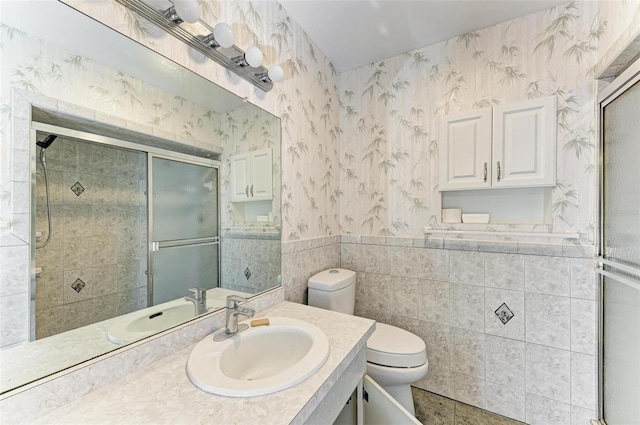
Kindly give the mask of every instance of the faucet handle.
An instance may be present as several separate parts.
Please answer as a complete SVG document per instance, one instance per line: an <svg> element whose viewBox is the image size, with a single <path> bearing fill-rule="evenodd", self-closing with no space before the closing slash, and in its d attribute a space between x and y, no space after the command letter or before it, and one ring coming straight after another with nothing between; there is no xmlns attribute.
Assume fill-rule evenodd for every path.
<svg viewBox="0 0 640 425"><path fill-rule="evenodd" d="M195 287L193 288L189 288L188 290L194 294L194 299L196 300L200 300L206 298L206 289L204 288L199 287Z"/></svg>
<svg viewBox="0 0 640 425"><path fill-rule="evenodd" d="M235 295L229 295L231 296L227 296L226 303L226 308L233 309L237 308L239 303L247 301L247 298L242 297Z"/></svg>

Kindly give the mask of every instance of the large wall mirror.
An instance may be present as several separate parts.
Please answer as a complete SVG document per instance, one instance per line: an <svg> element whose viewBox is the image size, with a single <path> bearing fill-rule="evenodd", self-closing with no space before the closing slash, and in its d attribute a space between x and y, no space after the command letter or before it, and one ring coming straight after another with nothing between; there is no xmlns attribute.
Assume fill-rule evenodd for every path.
<svg viewBox="0 0 640 425"><path fill-rule="evenodd" d="M28 147L21 151L2 147L3 156L32 170L26 196L31 195L31 282L23 282L32 300L28 316L0 323L0 394L223 307L225 297L231 294L249 297L280 285L281 249L280 242L281 136L279 119L60 2L5 1L0 7L2 105L10 105L11 87L38 94L54 103L64 90L72 90L78 100L86 98L109 108L96 109L96 123L74 116L74 98L59 99L67 111L51 113L45 105L33 109ZM136 137L134 130L120 128L120 124L130 120L153 128L162 137ZM10 339L16 322L29 324L28 338ZM206 304L184 298L200 298L202 291L189 292L192 287L204 288ZM167 141L167 134L181 134L182 140ZM104 122L110 115L116 118L113 123ZM82 111L92 108L84 102Z"/></svg>

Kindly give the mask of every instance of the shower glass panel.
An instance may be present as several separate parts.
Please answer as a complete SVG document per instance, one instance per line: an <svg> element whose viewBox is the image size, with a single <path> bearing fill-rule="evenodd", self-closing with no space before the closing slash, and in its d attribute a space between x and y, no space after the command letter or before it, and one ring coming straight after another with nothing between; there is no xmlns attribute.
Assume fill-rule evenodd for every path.
<svg viewBox="0 0 640 425"><path fill-rule="evenodd" d="M603 389L603 415L607 425L640 425L640 195L640 107L640 78L636 75L636 82L612 100L603 102L603 190L601 258L602 268L603 312L602 381Z"/></svg>
<svg viewBox="0 0 640 425"><path fill-rule="evenodd" d="M219 205L218 168L207 165L158 157L150 154L150 209L151 215L150 238L150 256L149 303L154 305L189 295L189 288L197 287L211 289L219 286Z"/></svg>

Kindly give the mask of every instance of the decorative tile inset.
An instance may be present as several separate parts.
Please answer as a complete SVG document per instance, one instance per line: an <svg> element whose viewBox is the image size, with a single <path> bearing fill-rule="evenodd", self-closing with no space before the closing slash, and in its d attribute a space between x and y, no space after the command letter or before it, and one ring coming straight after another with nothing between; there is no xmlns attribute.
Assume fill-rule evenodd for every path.
<svg viewBox="0 0 640 425"><path fill-rule="evenodd" d="M85 190L85 188L78 182L76 182L72 187L71 185L71 190L77 195L75 196L80 196Z"/></svg>
<svg viewBox="0 0 640 425"><path fill-rule="evenodd" d="M71 285L71 288L77 292L78 293L80 293L85 286L87 284L79 278Z"/></svg>
<svg viewBox="0 0 640 425"><path fill-rule="evenodd" d="M500 319L502 323L506 325L509 320L514 317L514 314L504 302L495 312L496 316Z"/></svg>
<svg viewBox="0 0 640 425"><path fill-rule="evenodd" d="M251 276L251 272L249 268L247 267L244 272L244 274L247 280L249 280Z"/></svg>

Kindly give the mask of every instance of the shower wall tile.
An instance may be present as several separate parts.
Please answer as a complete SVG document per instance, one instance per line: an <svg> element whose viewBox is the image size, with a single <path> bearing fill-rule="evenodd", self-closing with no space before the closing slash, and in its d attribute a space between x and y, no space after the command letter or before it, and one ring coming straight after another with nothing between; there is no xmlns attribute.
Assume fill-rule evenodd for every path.
<svg viewBox="0 0 640 425"><path fill-rule="evenodd" d="M525 389L525 343L521 341L517 341L510 339L487 335L486 338L486 381L502 385L514 389Z"/></svg>
<svg viewBox="0 0 640 425"><path fill-rule="evenodd" d="M521 421L525 421L525 392L508 386L486 382L486 410Z"/></svg>
<svg viewBox="0 0 640 425"><path fill-rule="evenodd" d="M52 237L48 245L36 251L36 262L37 266L47 267L49 270L62 271L64 270L64 240L60 237ZM43 232L43 234L47 232Z"/></svg>
<svg viewBox="0 0 640 425"><path fill-rule="evenodd" d="M118 262L118 243L118 239L113 235L109 235L107 236L94 236L92 239L93 243L92 252L92 266L101 266L115 264Z"/></svg>
<svg viewBox="0 0 640 425"><path fill-rule="evenodd" d="M64 270L92 267L92 254L93 242L91 237L79 237L75 238L64 238Z"/></svg>
<svg viewBox="0 0 640 425"><path fill-rule="evenodd" d="M70 304L63 305L63 331L67 331L88 325L93 323L93 303L91 299L86 300Z"/></svg>
<svg viewBox="0 0 640 425"><path fill-rule="evenodd" d="M535 394L566 403L570 403L570 378L571 374L570 355L569 351L532 344L526 344L526 392Z"/></svg>
<svg viewBox="0 0 640 425"><path fill-rule="evenodd" d="M565 425L570 423L570 406L571 405L534 394L526 393L526 423L532 425Z"/></svg>
<svg viewBox="0 0 640 425"><path fill-rule="evenodd" d="M85 269L65 270L63 274L63 304L65 305L93 298L93 268L83 268ZM79 292L73 289L74 284L79 290ZM82 282L78 282L79 279Z"/></svg>
<svg viewBox="0 0 640 425"><path fill-rule="evenodd" d="M97 322L117 317L117 304L118 298L117 294L114 293L92 298L93 317L93 321Z"/></svg>
<svg viewBox="0 0 640 425"><path fill-rule="evenodd" d="M0 296L14 295L20 293L26 293L29 289L27 285L29 278L29 246L11 246L9 247L0 247Z"/></svg>
<svg viewBox="0 0 640 425"><path fill-rule="evenodd" d="M93 227L91 224L92 208L92 204L64 204L62 208L63 233L65 238L76 237L85 237L92 236L93 232ZM57 229L53 231L60 231L60 228L53 225L52 222L52 228ZM46 221L46 216L42 218Z"/></svg>
<svg viewBox="0 0 640 425"><path fill-rule="evenodd" d="M128 291L139 286L138 283L139 266L139 262L135 261L133 261L126 263L118 263L117 268L117 284L118 292L124 291Z"/></svg>
<svg viewBox="0 0 640 425"><path fill-rule="evenodd" d="M508 254L484 253L485 265L485 286L513 290L524 290L524 256L512 254Z"/></svg>
<svg viewBox="0 0 640 425"><path fill-rule="evenodd" d="M525 290L528 292L551 295L566 296L570 296L571 280L570 282L571 270L571 259L560 257L538 256L525 256Z"/></svg>
<svg viewBox="0 0 640 425"><path fill-rule="evenodd" d="M11 173L10 177L11 181L22 182L29 182L29 155L28 151L21 151L15 150L12 154Z"/></svg>
<svg viewBox="0 0 640 425"><path fill-rule="evenodd" d="M98 144L92 146L92 160L91 158L92 166L91 173L95 176L100 177L117 176L116 167L116 158L117 150L111 147L104 145L96 145Z"/></svg>
<svg viewBox="0 0 640 425"><path fill-rule="evenodd" d="M103 176L94 174L91 179L91 184L92 190L91 194L92 198L92 203L95 207L97 205L110 205L117 204L117 178L114 176Z"/></svg>
<svg viewBox="0 0 640 425"><path fill-rule="evenodd" d="M117 268L111 265L103 266L93 267L93 293L94 297L100 297L109 294L117 293L118 288L117 286L118 272Z"/></svg>
<svg viewBox="0 0 640 425"><path fill-rule="evenodd" d="M485 307L484 300L484 288L475 286L455 284L452 283L450 287L450 308L449 313L451 326L479 332L484 332L484 311Z"/></svg>
<svg viewBox="0 0 640 425"><path fill-rule="evenodd" d="M596 288L595 265L595 261L592 259L571 259L571 297L578 298L582 298L592 300L596 300Z"/></svg>
<svg viewBox="0 0 640 425"><path fill-rule="evenodd" d="M0 321L3 325L0 329L0 346L5 346L27 341L29 340L29 335L28 322L23 319L29 315L29 295L25 293L11 295L0 297Z"/></svg>
<svg viewBox="0 0 640 425"><path fill-rule="evenodd" d="M568 298L526 293L526 309L525 313L526 333L526 341L529 342L569 350L571 343L570 323L571 307L571 300Z"/></svg>
<svg viewBox="0 0 640 425"><path fill-rule="evenodd" d="M485 379L485 334L457 328L451 328L450 341L450 368L452 372L456 372L482 379Z"/></svg>
<svg viewBox="0 0 640 425"><path fill-rule="evenodd" d="M571 404L577 406L589 409L594 409L598 406L596 404L597 396L596 379L597 369L595 356L571 352Z"/></svg>
<svg viewBox="0 0 640 425"><path fill-rule="evenodd" d="M595 355L596 353L597 326L596 309L596 302L579 299L571 299L571 351Z"/></svg>
<svg viewBox="0 0 640 425"><path fill-rule="evenodd" d="M449 251L450 273L450 282L464 284L480 286L484 286L484 254L479 252L465 251Z"/></svg>
<svg viewBox="0 0 640 425"><path fill-rule="evenodd" d="M29 214L29 183L23 182L11 182L11 210L12 214Z"/></svg>
<svg viewBox="0 0 640 425"><path fill-rule="evenodd" d="M63 146L62 157L62 166L65 171L88 174L91 174L92 164L92 146L91 144L64 138L60 138L63 140L56 140L54 143L61 141ZM55 148L55 144L50 146Z"/></svg>
<svg viewBox="0 0 640 425"><path fill-rule="evenodd" d="M455 399L468 404L485 409L486 382L484 380L458 373L451 371L451 396Z"/></svg>
<svg viewBox="0 0 640 425"><path fill-rule="evenodd" d="M579 425L590 424L591 419L597 419L596 409L587 409L572 405L571 408L571 420L570 425Z"/></svg>
<svg viewBox="0 0 640 425"><path fill-rule="evenodd" d="M525 337L525 319L524 292L518 291L513 291L489 288L485 288L485 333L523 341ZM507 323L503 323L496 314L496 310L503 304L506 304L513 314L513 316Z"/></svg>
<svg viewBox="0 0 640 425"><path fill-rule="evenodd" d="M422 280L419 289L419 310L418 319L448 325L449 323L449 301L450 285L448 282L444 282L429 280Z"/></svg>
<svg viewBox="0 0 640 425"><path fill-rule="evenodd" d="M63 332L64 330L64 315L63 306L61 305L58 307L37 311L36 312L36 339L40 339Z"/></svg>
<svg viewBox="0 0 640 425"><path fill-rule="evenodd" d="M63 203L71 205L89 205L92 203L93 189L92 174L85 174L72 171L64 171L63 174L63 188L62 186ZM71 189L78 182L84 190L78 195Z"/></svg>
<svg viewBox="0 0 640 425"><path fill-rule="evenodd" d="M36 311L47 309L63 305L63 294L64 272L60 271L50 270L46 267L42 267L42 273L37 278L36 283L37 287L36 294Z"/></svg>

